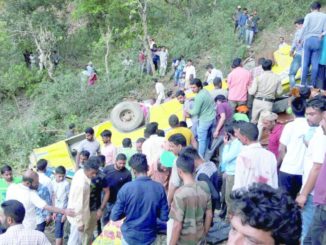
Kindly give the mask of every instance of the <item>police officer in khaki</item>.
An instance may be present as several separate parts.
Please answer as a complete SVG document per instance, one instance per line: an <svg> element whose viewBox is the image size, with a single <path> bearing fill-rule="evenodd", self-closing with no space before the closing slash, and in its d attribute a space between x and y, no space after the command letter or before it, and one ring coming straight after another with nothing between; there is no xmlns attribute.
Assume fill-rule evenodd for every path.
<svg viewBox="0 0 326 245"><path fill-rule="evenodd" d="M248 91L249 94L254 96L253 106L252 111L252 123L258 123L260 116L261 112L266 111L272 111L273 104L275 100L275 98L281 95L283 91L280 77L276 74L271 71L272 67L272 62L270 59L266 59L262 64L263 72L260 76L256 77Z"/></svg>

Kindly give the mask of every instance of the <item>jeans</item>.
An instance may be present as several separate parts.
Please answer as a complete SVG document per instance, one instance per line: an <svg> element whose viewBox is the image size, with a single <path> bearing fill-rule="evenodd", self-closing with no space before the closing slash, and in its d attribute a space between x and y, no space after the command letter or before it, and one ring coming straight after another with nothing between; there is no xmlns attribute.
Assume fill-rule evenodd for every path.
<svg viewBox="0 0 326 245"><path fill-rule="evenodd" d="M211 136L209 132L214 122L214 120L210 120L212 121L205 122L199 121L198 128L197 127L198 145L198 153L203 157L205 156L205 152L207 148L208 143Z"/></svg>
<svg viewBox="0 0 326 245"><path fill-rule="evenodd" d="M316 205L312 223L309 231L304 241L304 244L315 245L321 245L326 244L326 205Z"/></svg>
<svg viewBox="0 0 326 245"><path fill-rule="evenodd" d="M302 175L294 175L286 173L280 171L279 174L279 187L285 191L291 196L294 201L301 188L302 184Z"/></svg>
<svg viewBox="0 0 326 245"><path fill-rule="evenodd" d="M246 45L250 45L249 46L251 45L253 40L254 32L253 30L248 30L247 28L245 35Z"/></svg>
<svg viewBox="0 0 326 245"><path fill-rule="evenodd" d="M239 26L239 33L238 37L240 41L244 41L245 39L245 34L246 30L245 26Z"/></svg>
<svg viewBox="0 0 326 245"><path fill-rule="evenodd" d="M310 64L311 66L311 85L316 86L318 72L318 68L320 59L321 51L321 44L322 40L318 37L311 37L304 41L303 65L302 74L302 79L301 84L305 86L309 84L307 84L307 80Z"/></svg>
<svg viewBox="0 0 326 245"><path fill-rule="evenodd" d="M129 244L126 240L123 239L125 238L121 237L121 245L131 245L133 244ZM155 240L152 244L152 245L156 244L156 242Z"/></svg>
<svg viewBox="0 0 326 245"><path fill-rule="evenodd" d="M112 210L114 206L115 205L111 203L107 203L106 209L104 211L102 219L102 226L104 227L110 220L110 215Z"/></svg>
<svg viewBox="0 0 326 245"><path fill-rule="evenodd" d="M291 64L289 74L290 88L293 88L296 84L295 77L297 73L297 72L301 66L302 62L302 58L301 54L295 54L295 55Z"/></svg>
<svg viewBox="0 0 326 245"><path fill-rule="evenodd" d="M64 232L64 221L63 223L61 222L62 218L63 215L61 214L57 214L55 221L55 237L56 239L60 239L63 238Z"/></svg>
<svg viewBox="0 0 326 245"><path fill-rule="evenodd" d="M301 240L301 244L305 244L303 242L305 239L307 235L313 220L313 218L315 207L313 203L313 197L310 193L307 198L307 200L304 207L302 211L302 231Z"/></svg>

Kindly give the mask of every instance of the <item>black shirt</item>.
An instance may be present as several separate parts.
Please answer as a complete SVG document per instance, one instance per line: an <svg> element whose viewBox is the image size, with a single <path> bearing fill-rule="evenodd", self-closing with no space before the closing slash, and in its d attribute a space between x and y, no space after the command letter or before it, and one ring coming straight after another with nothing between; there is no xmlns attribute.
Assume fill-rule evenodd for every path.
<svg viewBox="0 0 326 245"><path fill-rule="evenodd" d="M124 184L131 181L132 177L130 171L125 168L122 170L116 170L113 163L111 165L104 167L104 171L106 182L110 190L110 197L108 202L111 203L115 203L116 201L118 192Z"/></svg>
<svg viewBox="0 0 326 245"><path fill-rule="evenodd" d="M108 186L104 173L101 171L99 171L97 175L94 179L92 179L90 187L91 190L90 195L90 211L96 211L100 208L102 196L101 196L103 188L107 188Z"/></svg>

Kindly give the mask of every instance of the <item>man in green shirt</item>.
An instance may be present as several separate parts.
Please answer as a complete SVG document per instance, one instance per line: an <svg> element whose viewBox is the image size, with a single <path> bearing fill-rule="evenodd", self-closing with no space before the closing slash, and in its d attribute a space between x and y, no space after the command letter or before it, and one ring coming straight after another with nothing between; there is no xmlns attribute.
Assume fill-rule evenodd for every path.
<svg viewBox="0 0 326 245"><path fill-rule="evenodd" d="M1 172L0 185L0 204L4 202L6 199L6 195L8 187L13 183L15 184L23 182L22 181L22 177L13 177L12 170L12 169L9 165L5 165L1 168L0 172Z"/></svg>
<svg viewBox="0 0 326 245"><path fill-rule="evenodd" d="M205 244L205 236L210 228L213 216L210 191L206 182L200 181L196 182L193 176L195 167L194 163L194 159L184 155L178 157L176 162L178 174L183 181L184 185L178 188L175 192L169 216L173 221L173 233L168 245L192 245Z"/></svg>
<svg viewBox="0 0 326 245"><path fill-rule="evenodd" d="M130 138L124 138L122 142L122 149L121 147L118 151L118 153L122 153L126 155L127 159L127 161L126 168L130 171L131 169L129 165L129 160L131 157L132 156L138 152L136 150L132 148L132 142Z"/></svg>
<svg viewBox="0 0 326 245"><path fill-rule="evenodd" d="M190 87L193 93L197 94L194 100L194 105L191 110L187 112L188 116L198 116L199 124L197 129L198 143L198 150L199 154L203 157L209 143L209 139L211 138L211 132L216 116L215 106L214 102L209 93L205 88L204 90L202 83L200 79L194 79L190 81Z"/></svg>

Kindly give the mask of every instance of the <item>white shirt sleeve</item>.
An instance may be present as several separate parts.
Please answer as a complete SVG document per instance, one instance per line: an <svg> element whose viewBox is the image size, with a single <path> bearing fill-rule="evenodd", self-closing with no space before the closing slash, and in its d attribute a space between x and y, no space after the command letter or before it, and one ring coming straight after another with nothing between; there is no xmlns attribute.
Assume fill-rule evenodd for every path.
<svg viewBox="0 0 326 245"><path fill-rule="evenodd" d="M290 138L290 132L289 134L290 126L292 124L289 124L285 125L285 126L281 134L280 141L280 143L286 146L289 144Z"/></svg>
<svg viewBox="0 0 326 245"><path fill-rule="evenodd" d="M32 191L31 194L31 201L33 204L35 206L40 209L44 209L44 207L48 204L41 198L40 198L36 191Z"/></svg>
<svg viewBox="0 0 326 245"><path fill-rule="evenodd" d="M316 163L323 164L325 155L326 153L326 136L324 135L320 135L316 138L314 146L312 149L312 157L313 163Z"/></svg>

